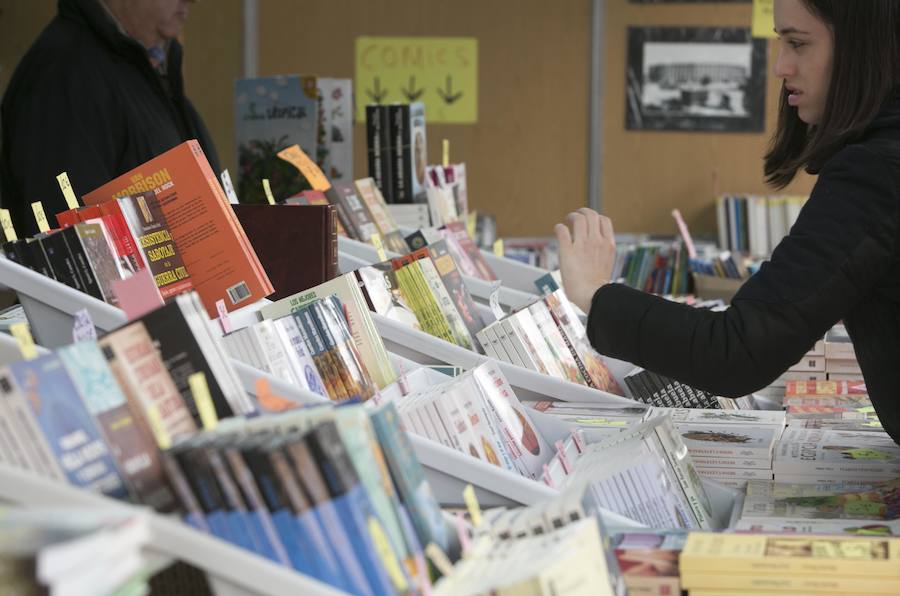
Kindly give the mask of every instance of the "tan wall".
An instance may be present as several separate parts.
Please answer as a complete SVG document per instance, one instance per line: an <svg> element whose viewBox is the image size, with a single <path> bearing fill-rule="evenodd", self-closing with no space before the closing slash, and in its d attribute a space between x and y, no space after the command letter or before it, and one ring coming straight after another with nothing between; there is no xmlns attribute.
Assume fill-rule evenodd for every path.
<svg viewBox="0 0 900 596"><path fill-rule="evenodd" d="M441 138L450 139L452 159L468 163L473 207L497 214L502 235L546 235L565 213L586 203L590 18L590 0L547 2L540 0L452 0L334 0L299 3L293 0L260 0L259 74L301 73L353 77L354 39L361 35L475 36L479 41L479 122L474 125L431 125L428 130L431 161L438 161ZM618 231L675 232L668 211L679 206L695 233L714 233L713 176L717 174L720 191L765 192L760 160L772 128L778 83L770 73L765 134L638 132L624 130L624 93L627 26L687 25L747 26L750 16L750 4L703 4L641 5L622 0L605 0L604 146L602 191L604 209L614 220ZM233 80L241 74L241 0L213 0L193 4L185 33L185 76L188 93L209 125L224 165L234 170ZM20 57L56 10L53 0L0 0L0 90ZM356 125L355 174L365 175L363 125ZM812 181L806 176L787 190L807 193Z"/></svg>
<svg viewBox="0 0 900 596"><path fill-rule="evenodd" d="M718 191L763 193L772 192L763 183L762 158L777 118L776 109L780 82L771 73L775 52L774 44L770 45L767 66L766 133L694 133L625 131L625 76L628 26L750 26L751 4L695 4L649 5L632 4L625 0L605 0L607 5L605 35L604 158L602 187L604 210L613 220L617 231L636 232L676 233L670 211L678 206L694 233L712 235L715 231L714 178L718 179ZM803 174L785 192L808 193L814 179Z"/></svg>

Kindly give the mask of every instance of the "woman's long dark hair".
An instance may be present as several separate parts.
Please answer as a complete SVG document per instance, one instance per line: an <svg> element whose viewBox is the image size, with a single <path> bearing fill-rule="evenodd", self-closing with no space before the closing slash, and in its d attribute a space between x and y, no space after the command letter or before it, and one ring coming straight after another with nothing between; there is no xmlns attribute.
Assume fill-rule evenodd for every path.
<svg viewBox="0 0 900 596"><path fill-rule="evenodd" d="M825 110L820 125L810 126L800 120L796 109L788 104L788 91L782 87L777 128L765 158L765 172L767 183L781 189L792 181L799 169L804 168L810 173L817 174L826 161L844 146L860 137L889 99L897 92L900 81L900 0L803 0L808 9L832 28L834 41L833 66Z"/></svg>

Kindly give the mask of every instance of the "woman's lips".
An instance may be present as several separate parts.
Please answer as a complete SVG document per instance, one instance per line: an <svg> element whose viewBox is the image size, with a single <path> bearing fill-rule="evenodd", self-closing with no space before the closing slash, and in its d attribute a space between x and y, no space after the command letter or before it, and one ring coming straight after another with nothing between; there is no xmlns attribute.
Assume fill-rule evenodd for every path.
<svg viewBox="0 0 900 596"><path fill-rule="evenodd" d="M788 88L789 95L788 96L788 104L792 106L796 106L800 100L801 95L802 97L802 92L798 90L794 89Z"/></svg>

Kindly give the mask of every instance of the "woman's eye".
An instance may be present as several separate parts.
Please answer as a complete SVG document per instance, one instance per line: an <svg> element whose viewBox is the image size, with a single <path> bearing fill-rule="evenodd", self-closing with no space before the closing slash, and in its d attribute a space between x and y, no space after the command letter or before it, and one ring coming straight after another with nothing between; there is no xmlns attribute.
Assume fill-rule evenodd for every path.
<svg viewBox="0 0 900 596"><path fill-rule="evenodd" d="M806 45L804 42L793 40L789 40L788 43L793 49L798 49L803 46Z"/></svg>

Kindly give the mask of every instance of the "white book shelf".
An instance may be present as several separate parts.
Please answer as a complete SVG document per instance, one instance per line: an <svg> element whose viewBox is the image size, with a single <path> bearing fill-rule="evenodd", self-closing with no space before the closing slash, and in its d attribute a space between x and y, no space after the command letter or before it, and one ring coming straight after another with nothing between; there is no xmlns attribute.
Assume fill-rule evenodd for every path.
<svg viewBox="0 0 900 596"><path fill-rule="evenodd" d="M339 250L339 267L342 272L349 272L381 261L374 247L365 243L339 236L338 246ZM500 304L508 308L517 308L533 301L536 297L537 288L530 292L522 291L507 285L505 280L501 277L501 286L499 292ZM484 280L466 275L462 275L463 280L473 299L484 304L488 303L492 290L492 284ZM395 258L401 255L386 250L386 255L390 258ZM537 275L531 281L531 285L534 286L533 281L541 275Z"/></svg>
<svg viewBox="0 0 900 596"><path fill-rule="evenodd" d="M111 512L140 513L147 516L150 530L150 537L142 550L146 565L152 569L161 569L173 562L180 561L193 566L204 572L216 596L291 594L337 595L343 593L316 580L219 539L196 530L175 518L157 514L145 508L132 505L41 477L26 471L0 464L0 500L7 505L26 508L51 507L70 507L100 509Z"/></svg>

